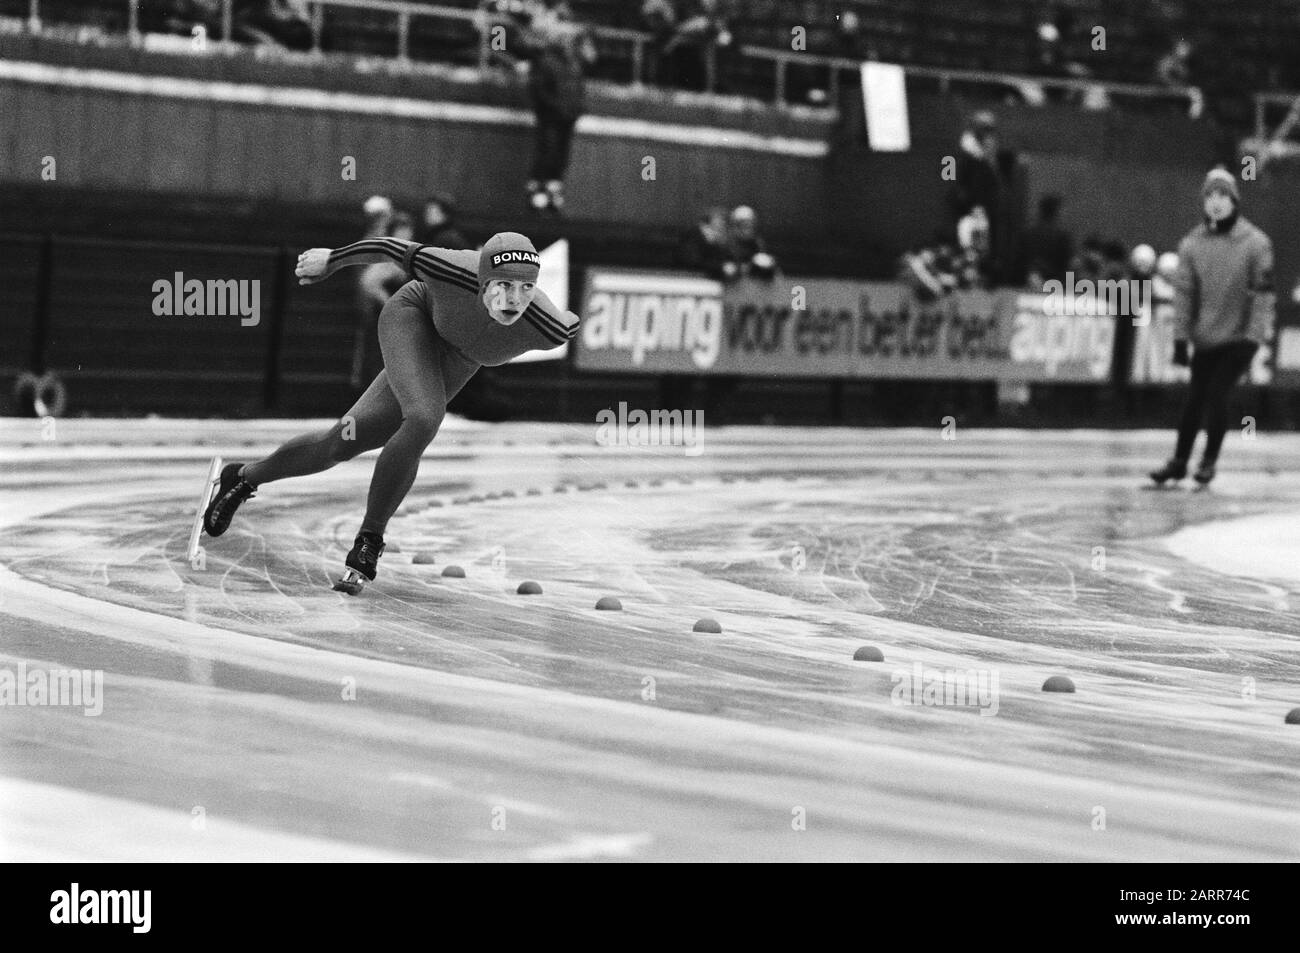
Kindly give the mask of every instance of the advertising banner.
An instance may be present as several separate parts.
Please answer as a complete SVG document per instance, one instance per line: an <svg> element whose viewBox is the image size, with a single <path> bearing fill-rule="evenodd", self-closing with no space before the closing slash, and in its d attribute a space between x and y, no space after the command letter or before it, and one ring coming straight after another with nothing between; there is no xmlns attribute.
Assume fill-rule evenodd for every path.
<svg viewBox="0 0 1300 953"><path fill-rule="evenodd" d="M958 291L932 302L921 302L904 283L787 278L775 282L745 281L728 284L692 275L593 268L587 276L577 354L579 369L606 372L712 374L821 378L1001 379L1019 381L1101 382L1109 379L1115 322L1113 314L1071 308L1067 314L1049 313L1044 296L1011 292Z"/></svg>

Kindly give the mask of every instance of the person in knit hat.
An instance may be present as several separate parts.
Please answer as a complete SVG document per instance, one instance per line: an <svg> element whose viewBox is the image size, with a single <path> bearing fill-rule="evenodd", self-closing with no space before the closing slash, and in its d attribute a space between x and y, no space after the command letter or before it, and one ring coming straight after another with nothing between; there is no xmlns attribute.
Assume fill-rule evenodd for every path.
<svg viewBox="0 0 1300 953"><path fill-rule="evenodd" d="M1207 440L1194 479L1203 486L1212 481L1228 424L1228 402L1233 387L1249 367L1260 345L1272 339L1275 317L1275 298L1272 281L1273 247L1267 235L1239 213L1240 193L1236 178L1222 167L1208 172L1201 191L1204 220L1183 239L1178 250L1179 264L1174 283L1176 336L1174 363L1191 368L1190 385L1178 430L1174 455L1162 468L1149 474L1157 484L1184 478L1198 432L1204 428Z"/></svg>
<svg viewBox="0 0 1300 953"><path fill-rule="evenodd" d="M379 337L383 368L350 410L331 428L294 437L263 460L226 465L204 515L203 528L212 537L223 535L238 507L264 483L320 472L371 449L383 448L374 466L364 518L335 589L354 595L375 578L386 526L413 484L423 452L438 433L449 402L481 367L500 365L530 350L555 348L574 338L580 321L577 315L557 307L537 286L541 259L532 242L521 233L505 232L494 235L479 251L445 249L389 237L363 240L339 249L315 248L300 254L295 273L302 285L318 283L343 268L385 261L397 263L410 278L385 304L379 316Z"/></svg>

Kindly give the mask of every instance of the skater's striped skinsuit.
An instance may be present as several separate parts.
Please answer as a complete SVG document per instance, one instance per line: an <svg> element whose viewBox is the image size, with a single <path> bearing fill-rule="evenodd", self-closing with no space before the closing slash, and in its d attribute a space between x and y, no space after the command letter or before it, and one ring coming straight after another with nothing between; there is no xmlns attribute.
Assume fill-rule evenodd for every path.
<svg viewBox="0 0 1300 953"><path fill-rule="evenodd" d="M489 271L479 251L432 248L393 238L367 239L330 252L323 271L304 272L301 258L298 273L317 281L341 268L386 260L398 262L413 278L391 298L380 313L378 329L384 368L341 421L327 430L294 437L268 457L244 467L243 479L254 485L322 471L363 452L382 447L371 482L362 531L380 535L414 482L422 453L438 432L449 401L481 366L502 364L529 350L551 348L569 341L577 331L579 317L556 307L539 289L533 293L536 266L513 314L490 312L484 298L489 281L501 280L511 264ZM516 279L514 294L522 287Z"/></svg>

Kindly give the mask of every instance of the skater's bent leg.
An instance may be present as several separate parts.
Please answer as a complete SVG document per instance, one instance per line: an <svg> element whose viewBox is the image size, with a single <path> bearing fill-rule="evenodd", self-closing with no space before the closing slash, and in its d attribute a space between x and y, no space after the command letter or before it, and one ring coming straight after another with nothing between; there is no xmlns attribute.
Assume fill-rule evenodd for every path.
<svg viewBox="0 0 1300 953"><path fill-rule="evenodd" d="M416 412L404 420L379 456L368 493L366 514L360 531L383 535L389 521L413 484L417 474L421 455L436 434L441 422L441 417Z"/></svg>
<svg viewBox="0 0 1300 953"><path fill-rule="evenodd" d="M1203 458L1211 464L1217 461L1229 424L1229 398L1239 378L1249 367L1258 346L1251 344L1233 344L1224 348L1216 363L1207 386L1206 409L1206 425L1207 439Z"/></svg>
<svg viewBox="0 0 1300 953"><path fill-rule="evenodd" d="M345 416L328 429L293 437L265 459L245 465L242 478L255 486L282 479L322 472L365 451L382 446L396 430L401 420L400 406L389 386L386 373L381 372Z"/></svg>
<svg viewBox="0 0 1300 953"><path fill-rule="evenodd" d="M372 479L362 531L383 535L390 519L414 483L423 451L435 437L442 423L450 396L460 389L476 367L457 355L437 337L426 309L419 302L398 294L385 308L380 320L380 339L390 386L401 408L401 421L379 456Z"/></svg>

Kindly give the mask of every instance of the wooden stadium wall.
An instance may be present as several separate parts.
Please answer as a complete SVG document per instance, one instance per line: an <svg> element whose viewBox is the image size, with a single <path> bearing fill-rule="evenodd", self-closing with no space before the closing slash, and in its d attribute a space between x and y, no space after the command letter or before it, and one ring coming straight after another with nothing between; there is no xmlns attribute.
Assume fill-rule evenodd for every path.
<svg viewBox="0 0 1300 953"><path fill-rule="evenodd" d="M0 62L0 111L7 125L0 155L0 183L38 183L46 155L57 160L57 184L74 187L229 196L327 203L356 203L377 192L411 202L437 189L455 192L463 208L485 216L518 216L524 209L523 184L529 176L534 134L521 90L504 103L481 104L427 99L425 91L405 89L399 97L380 92L341 94L262 81L212 89L215 99L200 98L193 78L173 77L193 86L173 97L169 78L132 73L131 90L103 88L89 69L58 75L47 64ZM588 120L603 131L576 136L569 184L571 216L589 221L684 227L708 204L752 204L768 222L788 234L815 235L826 200L822 190L827 121L761 121L734 115L728 128L708 111L685 111L674 121L637 115L624 104L622 116L612 110ZM794 143L784 153L765 150L765 142ZM355 178L344 178L344 157L355 159ZM647 157L654 160L654 181L643 178ZM257 102L265 93L283 98L288 104ZM405 107L425 115L401 116Z"/></svg>
<svg viewBox="0 0 1300 953"><path fill-rule="evenodd" d="M493 218L518 216L533 150L526 92L518 81L467 82L438 75L406 75L338 69L312 62L259 62L247 57L195 56L96 49L22 37L0 37L0 183L36 183L44 156L55 156L64 186L326 203L352 203L378 192L411 202L434 190L451 189L467 211ZM570 175L571 216L588 221L635 227L683 227L709 204L755 206L769 235L896 249L927 239L944 217L940 160L955 153L963 120L978 104L956 97L914 92L910 106L913 149L902 155L873 154L865 148L859 94L847 88L839 127L824 114L717 105L593 84L588 111L604 131L577 135ZM1032 198L1048 190L1065 194L1065 223L1078 231L1167 246L1185 228L1186 210L1171 207L1171 196L1194 196L1212 154L1213 132L1169 107L1088 113L1067 105L1041 108L997 107L1005 144L1021 151ZM96 77L131 77L123 89L96 88ZM284 106L256 100L296 90L303 94ZM356 180L341 177L342 157L356 157ZM646 156L656 160L656 181L641 178ZM402 104L419 115L382 114L386 104ZM44 77L17 78L25 67L46 71Z"/></svg>

